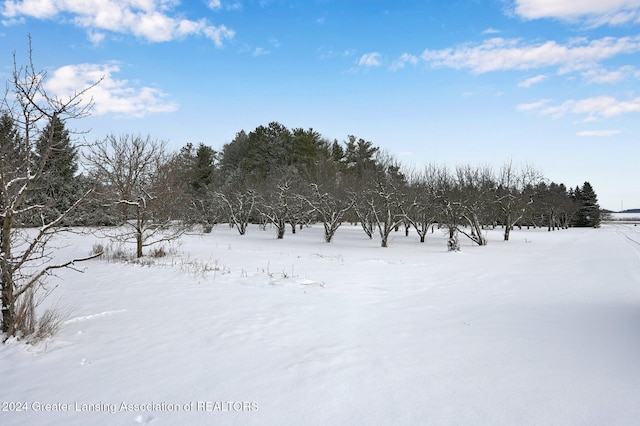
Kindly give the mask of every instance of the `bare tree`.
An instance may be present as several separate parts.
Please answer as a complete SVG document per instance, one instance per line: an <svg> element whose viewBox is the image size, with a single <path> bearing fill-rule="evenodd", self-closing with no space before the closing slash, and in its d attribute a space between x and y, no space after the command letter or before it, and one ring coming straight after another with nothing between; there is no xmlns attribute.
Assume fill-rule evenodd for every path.
<svg viewBox="0 0 640 426"><path fill-rule="evenodd" d="M93 175L103 183L104 192L100 194L105 206L116 209L123 229L109 236L120 241L136 240L136 257L142 257L144 247L164 241L170 241L180 236L186 228L174 221L176 204L179 203L179 196L168 183L171 178L170 170L166 167L167 157L165 150L166 143L139 136L125 135L118 137L110 134L102 141L95 144L85 156Z"/></svg>
<svg viewBox="0 0 640 426"><path fill-rule="evenodd" d="M298 209L306 220L318 220L323 223L325 242L329 243L352 207L353 203L347 191L344 176L340 173L337 162L331 159L320 158L306 174L305 182L307 183L297 189L297 197L302 204Z"/></svg>
<svg viewBox="0 0 640 426"><path fill-rule="evenodd" d="M344 190L334 181L334 185L325 182L325 185L314 183L310 184L310 196L302 198L317 213L323 223L325 242L329 243L342 223L346 215L351 209L353 205L353 201L348 198Z"/></svg>
<svg viewBox="0 0 640 426"><path fill-rule="evenodd" d="M352 205L352 209L365 234L372 240L374 233L374 224L373 213L369 201L368 192L363 185L362 179L359 179L358 183L351 188L350 193L350 201Z"/></svg>
<svg viewBox="0 0 640 426"><path fill-rule="evenodd" d="M15 132L11 132L14 144L5 139L0 152L0 219L2 226L0 233L0 279L2 283L2 331L7 337L33 332L33 322L29 320L35 316L34 294L46 284L46 278L60 268L74 268L75 263L92 258L91 257L60 261L54 259L56 248L52 243L53 237L64 229L58 227L68 215L87 199L92 189L82 194L65 210L53 217L46 218L44 212L47 207L46 203L34 203L35 193L44 177L47 161L57 147L51 125L48 133L43 134L46 124L57 120L62 123L87 116L92 106L91 102L82 102L91 86L78 91L63 99L52 96L44 89L45 73L34 68L31 42L29 38L29 58L27 66L19 66L14 52L14 69L0 107L4 115L13 122ZM41 222L36 229L21 228L21 221L26 215L37 216L38 211ZM47 141L38 156L34 155L35 145L39 139Z"/></svg>
<svg viewBox="0 0 640 426"><path fill-rule="evenodd" d="M492 197L495 187L495 183L490 168L484 167L460 166L456 168L456 182L457 190L454 197L450 201L459 205L462 217L469 227L469 231L464 227L459 227L459 231L478 245L483 246L487 244L486 238L483 234L483 226L488 219L488 208L493 199Z"/></svg>
<svg viewBox="0 0 640 426"><path fill-rule="evenodd" d="M381 169L364 173L365 179L370 182L370 186L366 191L366 199L373 223L378 230L381 240L381 247L388 247L388 239L392 231L405 222L405 216L403 213L404 191L406 187L405 177L400 171L399 164L392 158L385 154L380 154L377 159L377 163Z"/></svg>
<svg viewBox="0 0 640 426"><path fill-rule="evenodd" d="M297 171L293 169L288 190L286 194L288 208L286 221L287 221L291 228L292 234L296 234L296 228L299 226L302 230L304 225L307 225L312 222L315 209L306 202L304 194L308 192L308 186L303 182L301 177Z"/></svg>
<svg viewBox="0 0 640 426"><path fill-rule="evenodd" d="M424 243L429 229L432 229L437 220L436 187L436 176L437 170L432 166L428 166L422 175L415 174L409 178L408 198L404 210L404 215L410 226L413 226L420 238L420 242Z"/></svg>
<svg viewBox="0 0 640 426"><path fill-rule="evenodd" d="M228 176L222 188L218 191L214 192L214 196L219 199L225 212L228 216L230 226L235 226L240 235L244 235L254 212L256 206L257 196L257 192L246 176L240 171L232 171Z"/></svg>
<svg viewBox="0 0 640 426"><path fill-rule="evenodd" d="M274 225L276 229L277 239L283 239L286 229L286 225L290 215L291 189L293 185L293 179L288 173L284 173L277 177L273 176L267 181L261 191L262 195L258 204L258 209L260 213L266 220Z"/></svg>
<svg viewBox="0 0 640 426"><path fill-rule="evenodd" d="M513 228L526 214L527 210L534 202L534 189L542 180L541 174L529 165L517 170L510 161L504 165L501 169L497 179L496 202L503 223L505 227L504 234L504 242L509 240L510 232Z"/></svg>
<svg viewBox="0 0 640 426"><path fill-rule="evenodd" d="M439 167L434 165L429 167L434 183L434 197L437 207L437 212L438 228L445 227L448 234L448 240L447 245L449 251L460 251L458 236L459 227L464 223L464 216L463 205L457 200L460 198L459 191L454 178L445 166Z"/></svg>
<svg viewBox="0 0 640 426"><path fill-rule="evenodd" d="M215 196L221 200L222 205L229 217L230 223L231 226L235 226L241 236L246 233L249 222L254 211L256 200L256 191L250 188L248 188L240 192L227 193L223 192L216 192Z"/></svg>

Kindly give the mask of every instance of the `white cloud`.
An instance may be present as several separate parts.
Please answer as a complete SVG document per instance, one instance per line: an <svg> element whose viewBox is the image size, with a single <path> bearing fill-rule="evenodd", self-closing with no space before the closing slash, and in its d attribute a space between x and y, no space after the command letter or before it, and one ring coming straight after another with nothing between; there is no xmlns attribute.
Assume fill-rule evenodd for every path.
<svg viewBox="0 0 640 426"><path fill-rule="evenodd" d="M225 41L234 37L234 32L223 25L216 26L203 19L196 21L179 18L171 13L177 2L173 0L105 0L97 1L75 0L5 0L1 12L5 25L25 18L46 19L57 19L63 17L71 17L70 21L76 25L87 30L89 38L94 43L107 32L131 34L151 42L164 42L192 35L204 35L213 41L217 46L221 46ZM219 2L209 1L209 7ZM96 34L102 34L97 40Z"/></svg>
<svg viewBox="0 0 640 426"><path fill-rule="evenodd" d="M620 130L595 130L593 131L582 131L577 133L578 136L587 137L604 137L613 136L621 133Z"/></svg>
<svg viewBox="0 0 640 426"><path fill-rule="evenodd" d="M515 0L513 9L516 14L526 19L553 18L568 21L584 20L588 25L597 26L608 24L615 25L632 22L638 23L640 19L640 0L525 0Z"/></svg>
<svg viewBox="0 0 640 426"><path fill-rule="evenodd" d="M419 59L418 57L410 54L406 53L402 54L400 58L392 64L390 68L392 71L396 71L403 68L408 64L415 65L418 63Z"/></svg>
<svg viewBox="0 0 640 426"><path fill-rule="evenodd" d="M218 10L222 8L221 0L208 0L207 5L210 9L214 10Z"/></svg>
<svg viewBox="0 0 640 426"><path fill-rule="evenodd" d="M483 31L482 30L482 35L483 34L487 35L500 33L500 31L496 29L492 28L488 28Z"/></svg>
<svg viewBox="0 0 640 426"><path fill-rule="evenodd" d="M234 10L238 10L242 9L242 5L240 1L232 1L234 2L225 1L223 5L222 0L207 0L207 7L214 11L219 11L223 9L232 11Z"/></svg>
<svg viewBox="0 0 640 426"><path fill-rule="evenodd" d="M268 55L271 53L270 51L260 47L256 48L255 48L252 53L252 56L263 56Z"/></svg>
<svg viewBox="0 0 640 426"><path fill-rule="evenodd" d="M377 67L382 65L380 58L380 54L377 52L373 52L371 53L367 53L361 56L358 62L359 67L360 66L371 67Z"/></svg>
<svg viewBox="0 0 640 426"><path fill-rule="evenodd" d="M638 72L631 66L624 66L614 70L609 70L602 68L596 68L588 70L582 73L582 75L587 81L592 83L611 84L619 82L630 76L635 76Z"/></svg>
<svg viewBox="0 0 640 426"><path fill-rule="evenodd" d="M101 44L104 40L106 36L103 32L89 31L87 34L88 39L95 45L97 45Z"/></svg>
<svg viewBox="0 0 640 426"><path fill-rule="evenodd" d="M208 26L203 29L203 34L208 38L213 41L216 46L222 46L225 40L233 38L235 34L233 30L229 29L224 25L218 26Z"/></svg>
<svg viewBox="0 0 640 426"><path fill-rule="evenodd" d="M163 100L168 96L158 89L150 87L134 87L128 80L118 80L113 76L120 71L120 66L113 64L86 64L68 65L57 69L49 75L45 84L45 89L54 96L63 99L73 95L80 88L88 87L99 81L101 82L87 91L85 101L93 100L94 106L91 114L96 115L112 114L128 117L142 117L151 113L170 112L177 110L177 103Z"/></svg>
<svg viewBox="0 0 640 426"><path fill-rule="evenodd" d="M21 1L9 0L4 2L4 7L2 11L2 15L8 18L17 18L21 15L26 15L32 17L41 19L50 18L56 15L59 11L59 6L55 0L25 0Z"/></svg>
<svg viewBox="0 0 640 426"><path fill-rule="evenodd" d="M515 107L519 111L534 111L557 118L568 114L581 115L586 116L584 121L594 121L599 119L613 117L625 114L640 112L640 97L625 101L621 101L611 96L599 96L576 100L569 100L557 105L553 105L549 106L549 100L543 100L527 104L522 104Z"/></svg>
<svg viewBox="0 0 640 426"><path fill-rule="evenodd" d="M527 79L523 81L518 84L518 87L528 88L535 84L539 83L543 81L547 78L546 75L538 75Z"/></svg>
<svg viewBox="0 0 640 426"><path fill-rule="evenodd" d="M531 111L541 110L544 106L548 104L550 101L546 99L545 99L534 102L522 104L517 105L516 108L517 110L522 112Z"/></svg>
<svg viewBox="0 0 640 426"><path fill-rule="evenodd" d="M488 39L477 45L466 44L453 48L438 50L425 50L421 56L424 61L435 67L447 67L457 69L469 69L475 73L482 73L505 70L526 70L547 67L558 67L561 73L578 70L592 68L601 61L622 54L626 54L640 51L640 36L619 38L607 37L590 41L583 39L575 39L566 44L560 44L554 41L548 41L537 44L525 44L519 39L510 39L496 38Z"/></svg>

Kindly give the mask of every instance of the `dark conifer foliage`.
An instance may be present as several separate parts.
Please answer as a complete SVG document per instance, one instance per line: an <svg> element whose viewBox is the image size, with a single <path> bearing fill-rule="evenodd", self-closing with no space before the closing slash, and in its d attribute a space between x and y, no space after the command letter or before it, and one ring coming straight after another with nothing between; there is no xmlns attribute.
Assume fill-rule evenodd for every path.
<svg viewBox="0 0 640 426"><path fill-rule="evenodd" d="M355 136L350 135L345 143L346 145L344 157L344 161L348 171L360 177L364 175L366 171L371 171L376 169L376 155L380 152L380 148L376 146L371 142Z"/></svg>
<svg viewBox="0 0 640 426"><path fill-rule="evenodd" d="M233 141L224 145L221 155L220 168L223 173L240 172L244 175L259 180L263 180L273 174L281 174L283 169L290 169L299 174L307 172L317 164L319 160L329 158L332 154L332 148L329 142L324 139L316 130L298 128L290 130L278 122L272 122L265 126L260 126L248 133L243 130L237 134Z"/></svg>
<svg viewBox="0 0 640 426"><path fill-rule="evenodd" d="M33 191L32 195L34 203L46 206L45 210L37 216L31 216L27 225L38 226L44 221L50 221L68 209L82 193L87 191L91 185L89 181L78 176L78 152L71 139L70 134L65 125L58 117L54 116L43 129L40 136L36 142L34 157L36 161L44 165L43 177ZM64 221L64 225L83 224L81 212L77 211L70 215Z"/></svg>
<svg viewBox="0 0 640 426"><path fill-rule="evenodd" d="M181 194L181 198L185 203L175 212L174 217L192 224L201 224L204 230L208 232L221 220L221 207L215 195L220 185L220 180L218 162L218 152L201 142L195 148L192 143L188 143L170 161L169 167L175 180L175 186Z"/></svg>
<svg viewBox="0 0 640 426"><path fill-rule="evenodd" d="M25 170L11 170L19 165L24 166L19 159L25 158L27 150L19 133L19 130L12 116L6 112L0 113L0 167L7 172L13 171L12 175L22 174Z"/></svg>
<svg viewBox="0 0 640 426"><path fill-rule="evenodd" d="M573 225L579 227L599 227L601 219L600 216L600 207L598 203L597 196L593 188L589 182L584 182L583 187L577 187L574 193L574 198L577 209L574 218Z"/></svg>
<svg viewBox="0 0 640 426"><path fill-rule="evenodd" d="M46 156L46 172L49 177L63 183L67 183L71 181L78 171L78 166L77 162L78 158L77 150L72 143L69 132L62 121L55 116L43 130L42 134L36 144L36 155L40 158Z"/></svg>

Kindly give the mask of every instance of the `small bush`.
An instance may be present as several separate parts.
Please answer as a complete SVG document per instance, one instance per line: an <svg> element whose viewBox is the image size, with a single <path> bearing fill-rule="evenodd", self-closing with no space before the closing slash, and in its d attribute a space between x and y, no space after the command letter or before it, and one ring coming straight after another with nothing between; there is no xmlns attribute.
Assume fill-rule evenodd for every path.
<svg viewBox="0 0 640 426"><path fill-rule="evenodd" d="M48 292L44 295L40 294L41 298L36 298L36 294L43 287L37 287L30 289L23 294L17 305L16 327L17 335L25 339L28 344L36 344L55 335L60 329L69 316L69 312L64 312L55 306L48 308L38 318L36 315L36 309L38 305L46 296Z"/></svg>
<svg viewBox="0 0 640 426"><path fill-rule="evenodd" d="M103 244L98 242L93 244L92 249L90 253L90 255L104 255L105 251L105 248Z"/></svg>
<svg viewBox="0 0 640 426"><path fill-rule="evenodd" d="M115 245L111 241L107 246L100 242L98 242L93 245L90 255L94 255L101 254L100 259L101 259L107 262L128 262L134 260L135 256L132 250L127 250L121 245Z"/></svg>
<svg viewBox="0 0 640 426"><path fill-rule="evenodd" d="M34 331L29 338L28 343L30 344L34 344L57 334L60 329L69 316L68 312L63 312L56 308L48 308L38 319L37 324Z"/></svg>
<svg viewBox="0 0 640 426"><path fill-rule="evenodd" d="M164 246L160 246L153 248L150 252L150 256L154 258L160 258L165 257L167 256L167 252Z"/></svg>

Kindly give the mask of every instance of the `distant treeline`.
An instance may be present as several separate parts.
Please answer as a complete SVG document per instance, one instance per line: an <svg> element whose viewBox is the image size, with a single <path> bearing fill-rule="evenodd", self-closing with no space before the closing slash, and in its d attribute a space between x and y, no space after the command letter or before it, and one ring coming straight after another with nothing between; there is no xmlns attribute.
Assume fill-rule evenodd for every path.
<svg viewBox="0 0 640 426"><path fill-rule="evenodd" d="M42 163L45 170L39 182L25 196L44 208L33 215L25 214L20 217L21 226L38 226L70 208L80 195L94 188L93 194L64 219L65 226L130 225L143 247L148 234L169 224L202 225L207 230L221 222L231 223L243 235L249 223L273 223L279 239L283 237L287 226L293 231L308 223L323 223L328 243L342 222L358 222L369 237L379 235L385 247L390 231L403 227L407 232L412 228L425 240L428 229L437 226L447 230L454 246L459 232L480 245L487 244L482 231L488 227L503 226L505 241L514 227L544 226L551 230L577 226L597 227L601 220L596 194L589 182L573 187L549 181L532 167L506 163L495 169L486 166L460 165L452 169L434 164L427 165L421 170L410 170L370 141L350 135L343 141L325 139L314 129L289 129L276 121L247 132L241 131L218 151L204 144L188 144L176 152L169 152L164 142L136 135L109 135L79 152L63 122L53 119L41 132L42 138L32 147L24 147L22 136L9 113L0 116L0 145L3 169L26 166L19 159L29 156L37 160L46 151L48 156ZM55 145L55 149L47 149L46 143ZM3 172L4 183L9 175Z"/></svg>

